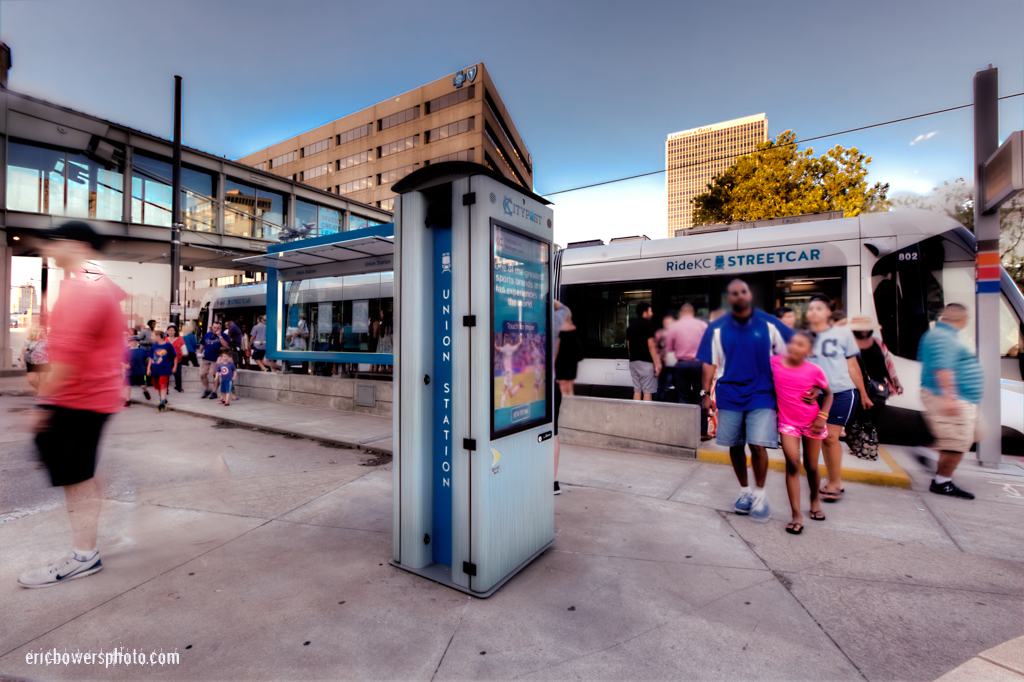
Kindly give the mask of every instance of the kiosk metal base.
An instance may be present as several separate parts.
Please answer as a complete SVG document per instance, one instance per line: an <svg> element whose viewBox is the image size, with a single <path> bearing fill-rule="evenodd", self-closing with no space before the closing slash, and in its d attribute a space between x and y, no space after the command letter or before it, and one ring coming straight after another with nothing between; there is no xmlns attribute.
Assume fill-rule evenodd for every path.
<svg viewBox="0 0 1024 682"><path fill-rule="evenodd" d="M553 539L532 555L485 592L477 592L463 586L453 583L451 577L451 567L435 563L420 569L415 569L396 562L392 559L388 562L393 566L472 596L483 599L489 597L514 576L553 545L555 540Z"/></svg>

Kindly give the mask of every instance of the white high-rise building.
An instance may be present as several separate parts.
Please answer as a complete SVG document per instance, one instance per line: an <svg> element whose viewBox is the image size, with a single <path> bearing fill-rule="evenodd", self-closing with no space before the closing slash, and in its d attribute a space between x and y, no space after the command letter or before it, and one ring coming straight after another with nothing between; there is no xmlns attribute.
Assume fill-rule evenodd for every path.
<svg viewBox="0 0 1024 682"><path fill-rule="evenodd" d="M674 237L676 230L692 227L694 208L692 199L705 192L711 180L732 165L739 157L755 151L758 145L767 140L767 119L765 113L755 115L673 133L666 139L666 183L668 207L668 237Z"/></svg>

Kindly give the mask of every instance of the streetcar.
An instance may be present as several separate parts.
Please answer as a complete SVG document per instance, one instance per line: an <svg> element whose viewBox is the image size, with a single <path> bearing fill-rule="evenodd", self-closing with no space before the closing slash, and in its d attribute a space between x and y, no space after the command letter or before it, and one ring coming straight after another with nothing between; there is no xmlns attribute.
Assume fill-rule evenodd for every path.
<svg viewBox="0 0 1024 682"><path fill-rule="evenodd" d="M916 444L922 437L920 386L921 367L916 358L918 344L945 304L955 302L967 307L972 321L962 333L963 342L975 346L974 235L950 217L932 211L906 210L844 218L838 213L692 228L671 239L644 239L563 249L556 258L555 284L561 301L571 308L583 349L576 382L576 395L628 398L632 393L626 349L626 328L635 317L635 304L644 300L654 307L656 322L690 302L705 321L726 310L725 292L728 282L739 276L749 284L756 307L769 312L782 305L795 310L799 327L811 296L825 293L849 316L868 315L881 325L881 337L891 353L905 393L890 398L878 428L886 442ZM1022 385L1024 297L1004 269L1001 276L999 327L986 333L998 333L1000 339L1004 452L1019 452L1024 446L1024 391Z"/></svg>

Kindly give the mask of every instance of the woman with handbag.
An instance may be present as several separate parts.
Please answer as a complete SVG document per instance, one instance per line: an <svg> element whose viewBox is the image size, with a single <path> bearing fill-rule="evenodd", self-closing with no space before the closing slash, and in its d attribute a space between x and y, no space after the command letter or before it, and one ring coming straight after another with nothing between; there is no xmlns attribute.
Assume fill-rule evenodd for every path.
<svg viewBox="0 0 1024 682"><path fill-rule="evenodd" d="M887 350L884 346L873 334L881 328L870 318L858 316L851 319L847 326L853 333L860 352L860 363L866 391L873 404L869 409L859 408L847 428L847 444L853 454L861 459L878 460L878 448L877 419L882 408L891 394L901 394L903 390Z"/></svg>

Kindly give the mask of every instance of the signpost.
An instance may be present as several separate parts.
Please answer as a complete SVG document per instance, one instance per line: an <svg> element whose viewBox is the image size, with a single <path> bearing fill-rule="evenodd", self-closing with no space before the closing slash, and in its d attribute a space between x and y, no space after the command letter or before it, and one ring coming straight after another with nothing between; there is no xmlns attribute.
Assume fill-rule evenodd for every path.
<svg viewBox="0 0 1024 682"><path fill-rule="evenodd" d="M173 140L172 189L172 223L170 267L171 273L171 296L170 319L180 334L181 326L180 286L181 234L184 225L180 222L182 218L181 203L181 87L181 76L175 76L174 121Z"/></svg>
<svg viewBox="0 0 1024 682"><path fill-rule="evenodd" d="M977 72L974 78L975 186L976 294L976 340L979 357L984 371L984 393L980 408L996 424L1000 424L1001 404L1001 355L998 335L1001 278L1000 253L1000 206L1024 189L1024 162L1021 131L1016 131L1000 146L998 142L998 70L990 65L987 70ZM1001 428L990 428L984 439L978 443L978 459L982 467L998 468L1002 454Z"/></svg>

